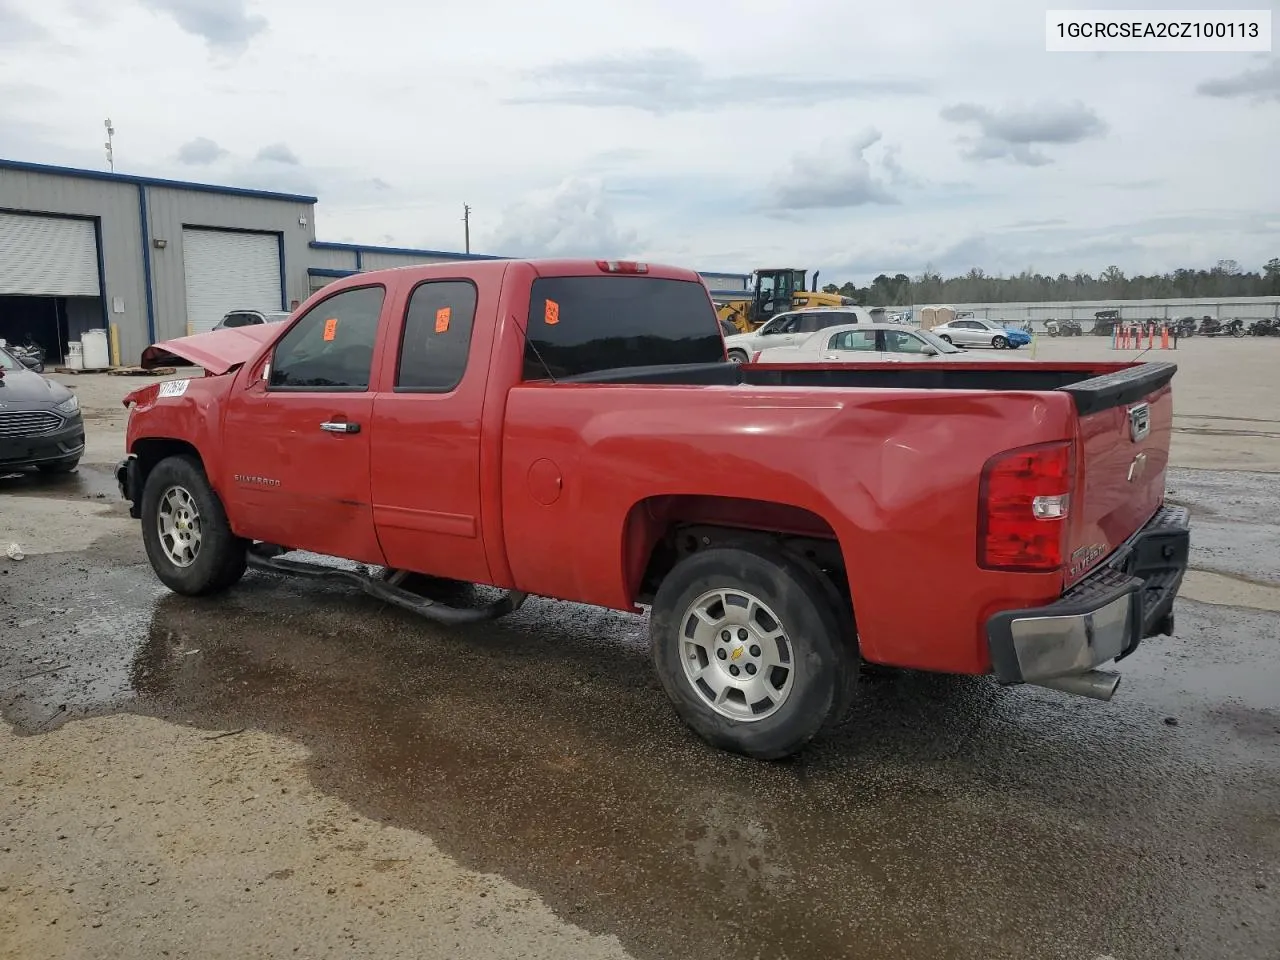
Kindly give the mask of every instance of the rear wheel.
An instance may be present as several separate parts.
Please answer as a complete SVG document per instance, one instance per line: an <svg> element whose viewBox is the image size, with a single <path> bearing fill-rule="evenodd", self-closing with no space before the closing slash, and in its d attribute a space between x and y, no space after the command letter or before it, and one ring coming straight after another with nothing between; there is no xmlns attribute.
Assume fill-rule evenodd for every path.
<svg viewBox="0 0 1280 960"><path fill-rule="evenodd" d="M188 456L173 456L160 461L147 476L142 495L141 509L144 545L149 560L158 578L173 592L190 596L208 595L227 589L242 577L246 568L248 542L236 536L231 529L221 502L197 460Z"/></svg>
<svg viewBox="0 0 1280 960"><path fill-rule="evenodd" d="M651 652L656 672L677 713L702 739L717 747L760 759L777 759L796 753L819 732L843 719L856 671L856 654L844 640L845 631L832 588L808 565L783 553L746 547L719 547L697 552L676 565L662 583L654 599L650 619Z"/></svg>
<svg viewBox="0 0 1280 960"><path fill-rule="evenodd" d="M993 337L991 344L994 349L1004 349L1008 347L1009 343L1005 337L997 335L998 336Z"/></svg>
<svg viewBox="0 0 1280 960"><path fill-rule="evenodd" d="M953 342L951 337L945 334L941 334L939 339L941 339L951 345Z"/></svg>

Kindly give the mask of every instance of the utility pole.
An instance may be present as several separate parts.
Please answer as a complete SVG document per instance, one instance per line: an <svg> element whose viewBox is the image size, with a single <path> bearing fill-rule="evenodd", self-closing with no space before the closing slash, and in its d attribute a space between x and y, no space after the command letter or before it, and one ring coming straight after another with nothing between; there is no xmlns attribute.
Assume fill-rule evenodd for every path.
<svg viewBox="0 0 1280 960"><path fill-rule="evenodd" d="M464 214L463 218L464 226L465 248L465 253L470 254L469 220L471 209L469 205L464 203Z"/></svg>
<svg viewBox="0 0 1280 960"><path fill-rule="evenodd" d="M107 139L104 145L110 170L114 173L113 144L114 128L111 121L108 117L104 122L104 126L106 131Z"/></svg>

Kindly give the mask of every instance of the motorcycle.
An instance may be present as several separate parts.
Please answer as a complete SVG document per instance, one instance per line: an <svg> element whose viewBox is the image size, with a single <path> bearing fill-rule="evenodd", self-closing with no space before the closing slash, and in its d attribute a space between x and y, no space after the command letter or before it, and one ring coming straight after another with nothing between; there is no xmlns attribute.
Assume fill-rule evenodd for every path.
<svg viewBox="0 0 1280 960"><path fill-rule="evenodd" d="M39 345L29 340L25 345L11 345L7 347L10 354L26 367L37 373L44 373L45 349Z"/></svg>
<svg viewBox="0 0 1280 960"><path fill-rule="evenodd" d="M1207 336L1222 336L1243 337L1245 332L1243 320L1236 318L1225 323L1215 318L1204 316L1201 321L1198 333Z"/></svg>
<svg viewBox="0 0 1280 960"><path fill-rule="evenodd" d="M1268 318L1255 321L1249 325L1247 331L1250 335L1257 336L1280 336L1280 318Z"/></svg>

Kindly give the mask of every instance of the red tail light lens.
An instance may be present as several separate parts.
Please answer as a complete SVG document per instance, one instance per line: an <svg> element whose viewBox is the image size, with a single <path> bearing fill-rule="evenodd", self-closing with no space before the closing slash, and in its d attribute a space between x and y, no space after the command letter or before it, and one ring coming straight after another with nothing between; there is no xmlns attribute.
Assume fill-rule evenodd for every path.
<svg viewBox="0 0 1280 960"><path fill-rule="evenodd" d="M1052 572L1063 567L1071 495L1074 484L1074 446L1069 440L1008 451L990 459L984 467L980 484L978 564L987 569L1026 572Z"/></svg>

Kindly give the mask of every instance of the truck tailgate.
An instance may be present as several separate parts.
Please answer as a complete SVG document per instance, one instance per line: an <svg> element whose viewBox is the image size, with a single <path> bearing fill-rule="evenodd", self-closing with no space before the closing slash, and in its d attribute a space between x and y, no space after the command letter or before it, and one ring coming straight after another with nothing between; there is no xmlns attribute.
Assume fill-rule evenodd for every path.
<svg viewBox="0 0 1280 960"><path fill-rule="evenodd" d="M1172 377L1177 367L1168 363L1145 363L1060 389L1072 394L1079 414L1079 452L1076 492L1070 511L1072 519L1068 535L1065 580L1067 586L1075 584L1154 516L1163 501L1173 420Z"/></svg>

